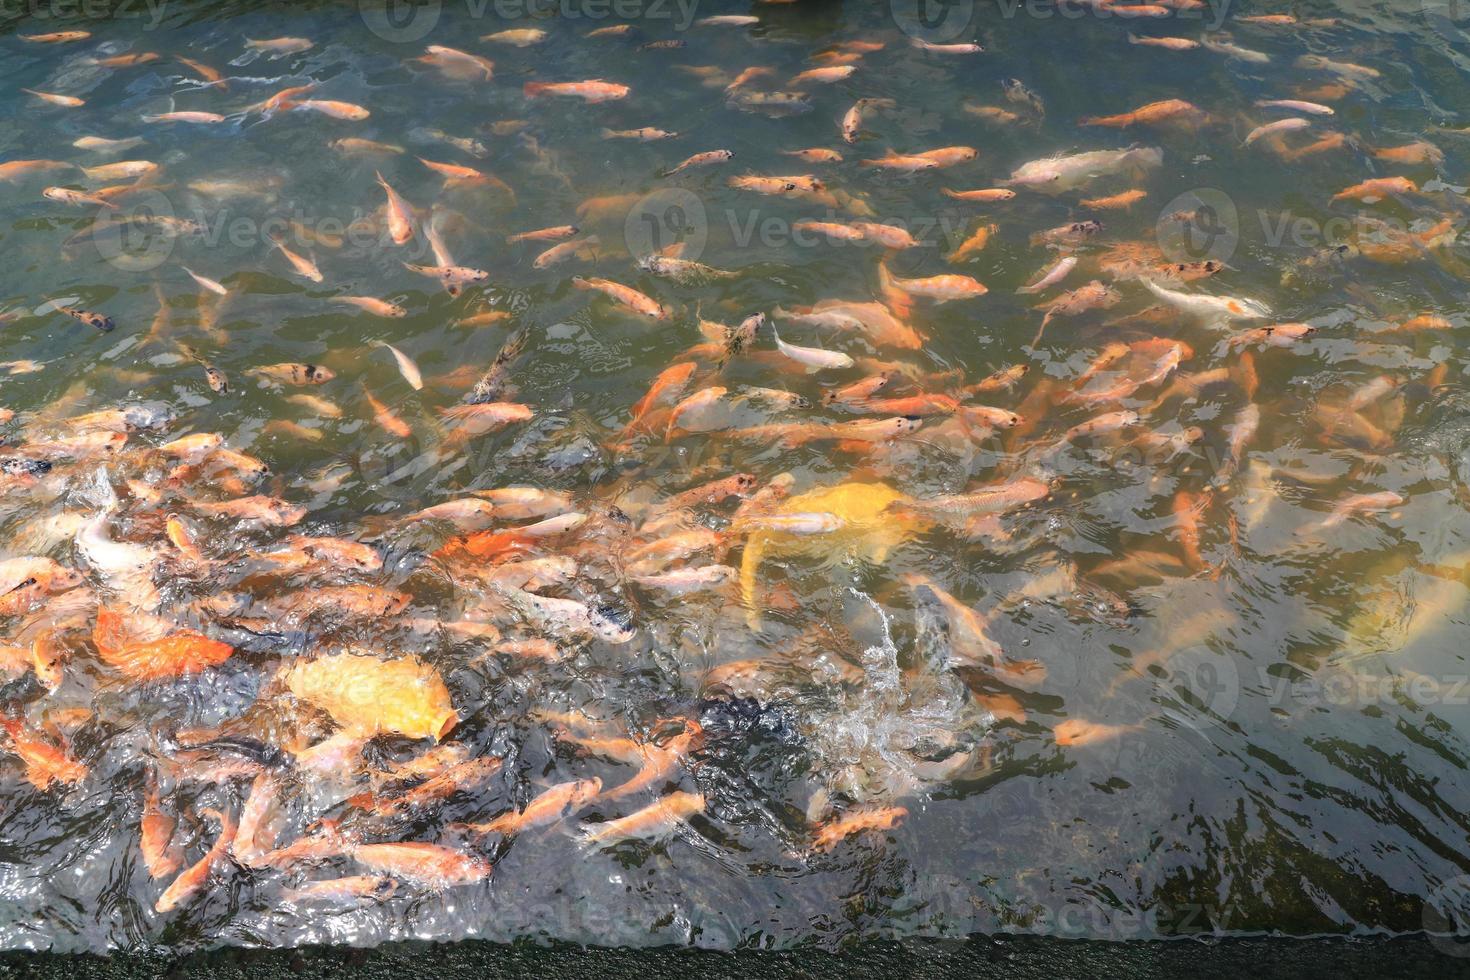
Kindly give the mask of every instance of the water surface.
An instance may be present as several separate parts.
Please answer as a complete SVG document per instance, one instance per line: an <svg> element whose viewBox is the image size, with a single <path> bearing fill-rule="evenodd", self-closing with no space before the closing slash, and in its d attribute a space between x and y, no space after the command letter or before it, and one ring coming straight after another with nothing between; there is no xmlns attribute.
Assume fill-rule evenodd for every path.
<svg viewBox="0 0 1470 980"><path fill-rule="evenodd" d="M42 189L118 186L65 167L4 181L3 360L35 363L0 381L7 451L73 433L78 415L148 401L173 415L112 453L57 457L41 477L5 477L4 555L44 555L83 572L94 600L29 604L3 625L17 649L47 631L65 653L54 691L20 665L1 691L4 713L86 765L85 779L40 791L12 754L0 759L0 945L62 949L481 938L734 947L1011 930L1114 939L1202 934L1463 931L1469 895L1465 470L1470 427L1462 350L1466 139L1465 42L1453 4L1309 4L1290 27L1241 20L1286 9L1234 4L1159 18L975 4L971 17L929 26L881 3L667 6L604 19L574 5L535 19L448 3L410 19L352 5L171 4L107 17L13 20L0 42L0 158L86 165L136 158L159 166L112 209L47 200ZM726 499L653 523L668 496L743 472L793 493L871 483L922 500L1028 477L1049 483L1049 496L982 522L904 522L889 510L874 531L772 552L756 571L757 623L736 581L678 596L632 580L624 558L640 544L700 528L723 532L720 546L667 566L741 565L749 534ZM337 724L282 691L281 670L348 647L428 664L444 681L458 721L444 741L501 769L431 804L366 817L348 798L373 786L365 773L427 752L431 742L385 734L326 776L293 761ZM216 840L209 808L240 814L263 758L281 787L281 846L337 818L362 841L432 841L495 866L483 881L439 889L404 879L384 901L287 901L287 888L365 871L349 851L285 869L220 860L199 892L166 914L138 848L144 792L154 778L188 867ZM710 386L779 388L809 399L889 369L893 397L957 391L1019 364L1020 381L967 399L1023 415L1013 432L928 414L913 432L875 444L739 435L753 425L863 419L823 405L784 411L726 399L706 430L665 437L666 416L626 437L631 408L661 372L680 361L698 365L681 397ZM527 620L443 547L454 527L401 519L423 507L508 485L564 491L587 525L497 559L572 558L571 579L533 588L606 614L619 643ZM967 275L989 288L974 300L907 299L917 350L878 343L865 332L776 320L785 341L849 353L854 367L810 372L776 352L769 326L730 356L698 328L836 300L904 306L881 276ZM138 606L236 647L223 663L178 678L132 681L98 657L95 609ZM658 780L515 837L467 835L454 825L493 819L559 782L596 777L611 791L636 768L577 745L577 735L663 747L698 734ZM1157 147L1159 163L978 204L941 193L998 186L1021 164L1055 154ZM1166 262L1225 262L1218 274L1167 289L1268 303L1269 317L1226 323L1161 306L1122 257L1138 255L1151 276ZM496 432L456 442L443 421L511 337L525 341L498 396L535 413ZM880 42L845 80L805 85L803 112L728 104L724 89L746 67L772 68L739 91L770 92L850 41ZM704 810L654 839L587 847L576 834L676 791L703 795ZM74 538L114 498L110 535L155 549L158 595L89 561ZM262 481L175 467L148 447L211 431L271 468ZM935 587L972 610L1018 672L956 661L963 630L936 625ZM370 544L383 566L365 573L315 556L289 569L262 558L294 533ZM189 502L268 493L309 510L293 529L208 517ZM291 602L342 585L372 585L408 595L406 611L290 613ZM1081 127L1078 122L1177 97L1211 116L1201 127ZM799 220L902 225L922 244L896 252L794 231ZM403 264L435 265L423 228L431 219L458 263L489 274L453 295ZM598 240L582 254L540 270L532 262L552 242L507 244L506 236L565 223ZM573 276L605 278L652 295L671 315L652 322L572 284ZM1242 145L1255 127L1290 114L1254 105L1275 98L1331 104L1307 129ZM861 161L961 144L979 156L935 172L886 172ZM1115 305L1042 322L1037 306L1097 278L1118 292ZM312 97L366 107L366 119L246 108L307 83ZM465 620L559 646L552 663L432 624ZM415 60L436 43L493 59L493 79L455 78ZM626 99L526 98L523 84L590 79L630 85ZM636 259L684 242L682 258L735 274L674 281L638 268ZM835 201L742 191L729 178L812 174ZM1144 376L1170 341L1189 352L1165 377L1102 403L1066 397ZM814 848L817 829L847 815L902 807L890 826ZM1270 60L1129 44L1129 34L1224 39ZM311 388L272 384L249 372L281 361L326 365L336 378ZM407 244L389 239L376 172L419 213ZM1284 322L1316 327L1300 341L1230 346L1231 334ZM162 521L181 513L209 561L181 567ZM1417 189L1370 202L1332 197L1366 179L1396 175ZM1015 292L1066 253L1081 261L1063 283L1034 296ZM1116 410L1140 415L1124 432L1064 438L1071 427ZM1031 236L1089 218L1102 230L1056 249ZM858 98L886 99L846 144L838 122ZM476 169L503 182L449 182L417 158ZM320 265L321 283L295 276L271 236ZM143 123L141 116L180 110L219 112L220 123ZM1392 492L1403 500L1331 519L1351 495ZM111 156L73 146L83 135L144 140ZM985 223L996 227L985 247L958 264L944 259ZM375 296L407 311L388 319L331 300ZM984 45L976 54L921 51L910 36ZM423 370L416 392L378 341L394 344ZM689 155L718 148L735 158L661 177ZM111 316L108 334L55 311L58 303ZM479 38L533 26L547 35L527 48ZM309 39L297 53L251 51L245 39ZM1415 163L1379 154L1423 139L1439 151ZM650 143L601 136L644 125L678 133ZM1147 196L1123 210L1081 204L1136 188ZM754 13L756 26L696 26L696 17ZM408 426L406 437L376 422L368 392ZM341 138L379 141L403 152L342 153ZM194 354L226 374L231 390L213 393ZM91 32L71 44L20 39L59 29ZM1144 345L1081 380L1113 344ZM810 164L782 152L820 146L843 156ZM40 103L21 88L82 98L79 108ZM179 55L218 69L228 84L208 85ZM207 600L240 591L256 601L227 612ZM1197 504L1198 558L1179 514ZM159 58L112 68L97 61L147 51ZM224 298L200 288L183 267L226 286ZM1304 54L1373 71L1298 65ZM1342 146L1290 158L1333 132ZM1041 106L1006 98L1014 77ZM1252 404L1260 424L1232 450ZM340 418L291 397L329 399Z"/></svg>

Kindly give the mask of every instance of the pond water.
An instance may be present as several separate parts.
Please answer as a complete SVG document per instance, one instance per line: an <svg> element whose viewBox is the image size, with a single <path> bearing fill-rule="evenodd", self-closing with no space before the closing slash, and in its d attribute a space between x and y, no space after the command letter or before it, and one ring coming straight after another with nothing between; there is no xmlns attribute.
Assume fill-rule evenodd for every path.
<svg viewBox="0 0 1470 980"><path fill-rule="evenodd" d="M0 714L0 947L72 950L476 938L756 948L1008 931L1109 939L1262 933L1440 932L1449 953L1470 925L1470 621L1465 295L1470 23L1454 3L1157 4L593 2L267 5L155 2L7 8L0 44L0 346Z"/></svg>

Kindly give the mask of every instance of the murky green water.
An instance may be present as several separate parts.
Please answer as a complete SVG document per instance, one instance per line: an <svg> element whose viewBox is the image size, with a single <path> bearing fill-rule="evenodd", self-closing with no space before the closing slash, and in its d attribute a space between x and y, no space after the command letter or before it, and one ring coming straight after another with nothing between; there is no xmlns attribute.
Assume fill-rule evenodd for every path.
<svg viewBox="0 0 1470 980"><path fill-rule="evenodd" d="M1470 434L1462 345L1466 42L1453 5L1302 5L1292 26L1243 19L1286 9L1233 5L1125 18L1109 8L711 4L417 7L194 4L14 15L0 41L3 359L4 556L50 558L85 578L5 565L3 713L15 722L0 764L0 944L62 949L534 936L615 945L769 946L1009 930L1114 939L1218 933L1463 932L1469 911L1465 470ZM471 831L556 786L601 782L520 833ZM487 401L522 406L479 435L453 413L504 349ZM506 486L538 488L526 508L496 494L461 526L409 515ZM258 493L300 508L289 528L210 508ZM523 86L597 79L631 87L627 97L592 103ZM914 171L863 162L956 145L979 156ZM663 319L633 313L573 277L608 280L652 297ZM139 829L151 785L159 818L178 853L143 856ZM1193 104L1122 128L1079 124L1169 98ZM777 350L771 322L788 344L848 355L851 365L814 368ZM561 262L536 261L558 239L506 243L509 235L576 225ZM396 245L376 173L406 202L407 240ZM285 362L329 368L320 386L253 373ZM482 270L452 292L404 264ZM208 432L247 458L157 446ZM1234 43L1183 50L1129 43L1130 34ZM258 823L226 849L210 811ZM649 835L619 842L603 823L642 813ZM1011 198L969 202L943 192L1000 188L1019 170ZM307 897L310 883L359 876L349 896ZM1078 264L1054 286L1017 293L1066 256ZM881 373L891 379L871 400L833 393ZM334 656L350 649L406 668L408 678ZM922 293L979 282L986 293L940 303ZM155 164L127 177L80 171L128 160ZM643 126L678 134L651 142L602 136ZM347 295L398 305L397 318L336 301ZM744 344L724 334L755 313L768 317ZM170 111L219 113L218 121L143 121ZM659 276L651 252L703 265ZM1044 157L1132 149L1074 167ZM859 98L870 103L847 142L841 121ZM110 316L105 334L57 308ZM402 840L436 846L406 855L372 847ZM661 176L695 153L735 154ZM226 375L228 392L212 391L201 361ZM1366 179L1411 180L1337 197ZM744 180L811 174L821 185ZM674 495L718 481L733 494ZM986 50L921 50L913 38ZM142 142L97 151L83 137ZM1236 299L1200 314L1197 296ZM486 69L430 44L493 60ZM696 23L732 13L756 25Z"/></svg>

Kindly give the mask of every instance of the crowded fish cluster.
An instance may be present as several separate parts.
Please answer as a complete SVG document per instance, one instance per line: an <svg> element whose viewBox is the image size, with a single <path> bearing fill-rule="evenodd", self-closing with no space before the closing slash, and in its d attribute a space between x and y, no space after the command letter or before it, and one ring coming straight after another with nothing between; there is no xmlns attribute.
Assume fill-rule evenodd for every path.
<svg viewBox="0 0 1470 980"><path fill-rule="evenodd" d="M1270 88L1261 98L1119 99L1104 111L1061 121L1043 78L1000 75L992 43L873 30L782 31L777 5L699 16L674 37L650 23L488 24L377 49L356 91L341 83L344 38L213 33L208 45L163 51L168 35L23 31L4 40L8 58L44 51L56 70L10 98L57 151L25 157L8 143L0 183L31 286L5 310L0 587L4 791L11 814L103 809L129 831L153 922L186 915L246 882L273 907L302 918L485 885L514 847L559 848L617 866L683 844L715 856L758 846L781 874L899 846L930 799L992 784L1024 745L1067 757L1136 740L1165 717L1226 726L1233 705L1161 693L1191 686L1172 659L1243 630L1228 596L1250 588L1250 555L1332 548L1420 506L1392 460L1408 424L1439 404L1459 361L1418 355L1457 328L1435 309L1395 306L1374 277L1464 273L1452 250L1468 205L1439 175L1454 128L1391 141L1361 130L1384 69L1307 43L1340 23L1248 13L1201 35L1198 0L1093 1L1094 43L1125 46L1132 62L1194 58L1199 73L1247 72ZM1334 192L1295 203L1305 213L1353 218L1319 248L1220 251L1247 233L1188 170L1213 157L1346 174ZM1463 607L1463 557L1421 566L1437 579L1396 641L1403 648ZM1372 651L1393 608L1344 609L1330 644L1350 663ZM1043 608L1086 633L1087 697L1055 679L1068 645L1032 625ZM725 214L779 219L790 239L731 245ZM897 63L938 82L928 105L905 99L886 77ZM1329 340L1338 354L1303 387L1287 375ZM246 215L252 248L226 254L216 228ZM292 155L327 161L327 178L295 180ZM378 105L401 86L412 92L412 115ZM439 121L446 105L469 103L478 123ZM129 100L94 111L93 99L126 88Z"/></svg>

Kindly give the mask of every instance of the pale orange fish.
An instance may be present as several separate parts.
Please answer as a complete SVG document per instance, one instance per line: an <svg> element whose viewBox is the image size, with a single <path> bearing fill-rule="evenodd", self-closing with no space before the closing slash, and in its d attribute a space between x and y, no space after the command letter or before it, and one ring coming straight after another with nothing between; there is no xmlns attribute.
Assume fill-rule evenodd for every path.
<svg viewBox="0 0 1470 980"><path fill-rule="evenodd" d="M667 177L680 172L691 167L710 165L727 161L733 158L733 151L721 149L698 153L691 156L673 168L664 172L663 176Z"/></svg>
<svg viewBox="0 0 1470 980"><path fill-rule="evenodd" d="M706 802L702 795L688 792L676 792L657 800L642 809L624 817L589 826L582 831L581 840L584 846L602 845L630 839L646 839L660 837L672 832L690 817L705 810Z"/></svg>
<svg viewBox="0 0 1470 980"><path fill-rule="evenodd" d="M150 770L149 781L145 793L142 816L140 822L140 848L149 876L155 879L172 874L183 864L183 847L173 840L175 820L163 811L155 777Z"/></svg>
<svg viewBox="0 0 1470 980"><path fill-rule="evenodd" d="M198 547L194 533L178 515L171 514L167 517L165 528L166 535L170 541L185 559L194 562L201 563L205 562L205 557Z"/></svg>
<svg viewBox="0 0 1470 980"><path fill-rule="evenodd" d="M269 52L278 55L301 53L313 47L315 43L308 39L292 37L282 37L280 38L254 40L249 38L245 39L245 47L256 50Z"/></svg>
<svg viewBox="0 0 1470 980"><path fill-rule="evenodd" d="M831 222L813 221L799 221L794 223L792 227L794 232L816 232L836 241L862 241L865 237L862 231L850 225Z"/></svg>
<svg viewBox="0 0 1470 980"><path fill-rule="evenodd" d="M267 526L291 526L301 521L306 516L307 508L275 498L262 495L253 495L219 502L211 502L192 500L186 501L192 509L207 516L254 522Z"/></svg>
<svg viewBox="0 0 1470 980"><path fill-rule="evenodd" d="M206 854L195 864L181 873L160 896L155 904L155 910L161 914L169 912L198 893L206 885L215 865L225 860L234 841L236 824L228 814L206 808L202 814L215 820L221 825L219 836Z"/></svg>
<svg viewBox="0 0 1470 980"><path fill-rule="evenodd" d="M195 462L223 446L223 437L217 433L194 433L170 441L159 446L159 451L169 455L179 457L190 462Z"/></svg>
<svg viewBox="0 0 1470 980"><path fill-rule="evenodd" d="M310 881L282 890L280 896L283 902L291 904L314 902L323 902L338 906L356 901L371 900L382 902L392 897L397 888L396 879L386 875L351 875L338 878Z"/></svg>
<svg viewBox="0 0 1470 980"><path fill-rule="evenodd" d="M1090 117L1079 120L1079 125L1118 128L1125 128L1137 125L1154 125L1165 124L1178 125L1187 128L1196 128L1207 120L1206 114L1189 102L1179 99L1167 99L1147 104L1129 112L1110 116Z"/></svg>
<svg viewBox="0 0 1470 980"><path fill-rule="evenodd" d="M459 405L441 409L440 414L451 423L454 435L460 438L471 437L497 431L512 423L528 421L534 417L534 412L530 407L522 404L505 402L487 402L479 404Z"/></svg>
<svg viewBox="0 0 1470 980"><path fill-rule="evenodd" d="M866 98L858 100L845 114L840 124L840 131L843 139L848 145L856 142L857 135L861 128L864 115L868 109L874 107L893 108L896 104L893 99L879 98Z"/></svg>
<svg viewBox="0 0 1470 980"><path fill-rule="evenodd" d="M118 55L96 59L92 59L90 63L98 67L113 68L133 67L158 61L160 57L156 52L139 52Z"/></svg>
<svg viewBox="0 0 1470 980"><path fill-rule="evenodd" d="M412 427L395 413L389 406L377 399L365 384L363 388L364 395L373 413L375 423L385 431L397 438L406 439L412 435Z"/></svg>
<svg viewBox="0 0 1470 980"><path fill-rule="evenodd" d="M439 280L453 295L457 295L462 285L487 280L489 275L486 271L467 267L450 265L428 266L416 265L404 262L403 264L406 269L415 273Z"/></svg>
<svg viewBox="0 0 1470 980"><path fill-rule="evenodd" d="M372 297L362 296L338 296L331 298L333 302L351 305L377 316L392 318L401 318L407 316L407 310L398 304Z"/></svg>
<svg viewBox="0 0 1470 980"><path fill-rule="evenodd" d="M279 107L284 110L302 110L313 111L336 119L358 121L369 118L371 112L366 108L356 104L341 101L309 99L283 102Z"/></svg>
<svg viewBox="0 0 1470 980"><path fill-rule="evenodd" d="M1138 725L1115 725L1081 719L1067 719L1053 729L1054 738L1058 746L1081 746L1114 739L1129 733L1142 730Z"/></svg>
<svg viewBox="0 0 1470 980"><path fill-rule="evenodd" d="M493 866L484 859L436 844L424 842L357 844L348 852L354 861L374 870L388 874L424 888L440 889L482 881L490 877Z"/></svg>
<svg viewBox="0 0 1470 980"><path fill-rule="evenodd" d="M1336 202L1340 200L1356 200L1368 204L1375 203L1391 195L1419 193L1418 186L1410 179L1400 176L1369 179L1345 189L1332 196L1331 201Z"/></svg>
<svg viewBox="0 0 1470 980"><path fill-rule="evenodd" d="M507 237L506 244L514 244L525 241L556 241L566 239L578 234L580 230L577 226L569 225L561 225L515 234Z"/></svg>
<svg viewBox="0 0 1470 980"><path fill-rule="evenodd" d="M1045 499L1050 495L1051 486L1047 481L1032 477L1017 477L1010 480L959 493L925 498L912 498L894 504L892 508L896 512L916 513L938 518L966 517L978 515L1002 513L1029 505ZM1020 417L1008 412L1012 426L1018 423Z"/></svg>
<svg viewBox="0 0 1470 980"><path fill-rule="evenodd" d="M85 100L73 96L44 92L22 87L22 91L50 104L63 107L79 107L85 104Z"/></svg>
<svg viewBox="0 0 1470 980"><path fill-rule="evenodd" d="M730 83L725 86L725 91L732 92L742 87L753 78L764 76L770 76L776 74L773 68L759 66L752 66L741 71Z"/></svg>
<svg viewBox="0 0 1470 980"><path fill-rule="evenodd" d="M561 242L542 252L534 259L532 264L535 269L545 269L573 256L589 260L596 256L595 250L599 243L597 236L590 235L583 238Z"/></svg>
<svg viewBox="0 0 1470 980"><path fill-rule="evenodd" d="M908 230L898 226L872 222L855 222L852 226L860 232L866 240L872 241L890 249L906 249L921 246L923 243L914 238Z"/></svg>
<svg viewBox="0 0 1470 980"><path fill-rule="evenodd" d="M1099 198L1084 199L1079 202L1082 207L1097 210L1110 210L1127 209L1147 196L1147 192L1141 189L1132 189L1116 194Z"/></svg>
<svg viewBox="0 0 1470 980"><path fill-rule="evenodd" d="M223 89L227 87L222 75L219 71L205 64L181 55L174 55L174 59L194 71L207 82L212 85L216 85Z"/></svg>
<svg viewBox="0 0 1470 980"><path fill-rule="evenodd" d="M142 121L150 123L167 122L179 122L197 124L213 124L223 122L225 117L217 113L202 111L174 111L142 116Z"/></svg>
<svg viewBox="0 0 1470 980"><path fill-rule="evenodd" d="M999 124L1009 124L1017 122L1022 118L1019 114L996 106L978 105L967 102L961 105L962 110L969 114L976 116L986 121Z"/></svg>
<svg viewBox="0 0 1470 980"><path fill-rule="evenodd" d="M535 28L519 28L506 30L482 36L481 41L510 44L517 47L526 47L538 43L547 37L547 31Z"/></svg>
<svg viewBox="0 0 1470 980"><path fill-rule="evenodd" d="M1208 566L1200 552L1200 527L1202 513L1209 503L1211 498L1209 493L1197 494L1180 490L1175 496L1172 507L1181 548L1187 564L1195 570L1202 570Z"/></svg>
<svg viewBox="0 0 1470 980"><path fill-rule="evenodd" d="M659 374L643 397L632 407L630 420L624 432L624 438L635 429L653 407L678 395L690 381L696 369L696 365L690 361L673 365Z"/></svg>
<svg viewBox="0 0 1470 980"><path fill-rule="evenodd" d="M629 130L616 130L605 128L601 130L602 139L622 139L635 140L641 142L650 142L673 138L675 138L680 134L653 127L643 127Z"/></svg>
<svg viewBox="0 0 1470 980"><path fill-rule="evenodd" d="M600 292L609 297L619 304L639 314L657 320L668 320L671 314L667 309L645 294L630 287L604 279L593 278L573 277L571 282L575 288Z"/></svg>
<svg viewBox="0 0 1470 980"><path fill-rule="evenodd" d="M492 325L511 318L514 314L504 310L489 310L458 319L454 322L456 326L473 328Z"/></svg>
<svg viewBox="0 0 1470 980"><path fill-rule="evenodd" d="M50 170L73 169L77 165L60 161L48 160L12 160L0 164L0 181L13 181L25 176Z"/></svg>
<svg viewBox="0 0 1470 980"><path fill-rule="evenodd" d="M946 261L953 264L960 262L983 250L988 243L992 235L998 230L998 226L994 224L983 224L978 226L972 234L946 257Z"/></svg>
<svg viewBox="0 0 1470 980"><path fill-rule="evenodd" d="M332 148L345 153L351 153L400 154L405 152L403 147L365 139L348 137L335 140L327 144Z"/></svg>
<svg viewBox="0 0 1470 980"><path fill-rule="evenodd" d="M1138 412L1130 410L1121 410L1100 415L1070 427L1062 436L1062 441L1069 441L1078 437L1096 435L1116 431L1123 428L1139 424L1141 420Z"/></svg>
<svg viewBox="0 0 1470 980"><path fill-rule="evenodd" d="M116 209L117 205L100 197L83 192L57 186L44 188L42 196L48 199L74 206L86 206Z"/></svg>
<svg viewBox="0 0 1470 980"><path fill-rule="evenodd" d="M503 758L489 756L469 760L449 766L409 789L384 795L368 792L349 798L346 804L381 815L389 815L399 811L417 808L475 788L499 772L503 765Z"/></svg>
<svg viewBox="0 0 1470 980"><path fill-rule="evenodd" d="M87 39L92 36L90 32L83 30L73 30L29 35L17 35L18 39L34 43L71 43Z"/></svg>
<svg viewBox="0 0 1470 980"><path fill-rule="evenodd" d="M793 156L805 162L814 163L834 163L841 162L844 158L837 151L825 148L808 148L799 150L781 151L785 155Z"/></svg>
<svg viewBox="0 0 1470 980"><path fill-rule="evenodd" d="M900 154L890 151L882 157L873 159L867 159L860 161L863 165L885 169L910 172L939 169L941 165L938 161L919 154Z"/></svg>
<svg viewBox="0 0 1470 980"><path fill-rule="evenodd" d="M413 215L410 207L386 181L379 172L375 172L376 180L387 196L387 214L390 237L395 244L402 245L408 242L413 236Z"/></svg>
<svg viewBox="0 0 1470 980"><path fill-rule="evenodd" d="M854 405L864 403L892 382L894 375L890 372L883 372L841 387L824 392L821 400L823 405Z"/></svg>
<svg viewBox="0 0 1470 980"><path fill-rule="evenodd" d="M1228 343L1231 347L1246 346L1257 343L1263 343L1270 346L1285 347L1315 334L1317 328L1307 323L1282 323L1244 331L1229 338Z"/></svg>
<svg viewBox="0 0 1470 980"><path fill-rule="evenodd" d="M941 191L950 198L964 201L977 202L992 202L1010 200L1016 196L1016 192L1007 188L988 188L964 191L957 191L946 188Z"/></svg>
<svg viewBox="0 0 1470 980"><path fill-rule="evenodd" d="M602 779L593 778L561 783L550 787L527 804L524 810L509 812L488 822L461 825L463 829L479 834L497 833L504 835L513 835L553 823L581 809L601 792Z"/></svg>
<svg viewBox="0 0 1470 980"><path fill-rule="evenodd" d="M916 395L884 398L871 397L853 398L850 390L845 402L852 411L874 414L914 416L925 416L953 414L961 409L960 402L952 396L939 393L924 393ZM864 387L872 388L874 379L867 379ZM833 403L839 403L844 401L834 393ZM877 379L886 383L886 377L880 375Z"/></svg>
<svg viewBox="0 0 1470 980"><path fill-rule="evenodd" d="M124 179L144 177L158 170L158 164L151 161L137 160L135 161L123 161L86 168L82 168L84 173L89 179L107 181L117 179Z"/></svg>
<svg viewBox="0 0 1470 980"><path fill-rule="evenodd" d="M1454 323L1445 317L1432 314L1421 314L1394 326L1389 329L1407 331L1434 330L1449 330L1454 329Z"/></svg>
<svg viewBox="0 0 1470 980"><path fill-rule="evenodd" d="M1407 502L1402 495L1392 491L1385 491L1373 493L1352 495L1345 498L1334 506L1329 516L1320 522L1319 527L1324 529L1334 527L1345 522L1355 514L1385 511L1399 506Z"/></svg>
<svg viewBox="0 0 1470 980"><path fill-rule="evenodd" d="M89 774L87 766L71 757L65 749L26 731L23 723L18 719L0 716L0 726L9 737L9 750L20 757L25 766L25 778L38 790L45 791L54 783L69 785L79 782Z"/></svg>
<svg viewBox="0 0 1470 980"><path fill-rule="evenodd" d="M578 82L547 83L543 82L528 82L523 85L523 94L530 99L545 94L560 96L576 97L593 104L625 98L631 90L628 86L596 79Z"/></svg>
<svg viewBox="0 0 1470 980"><path fill-rule="evenodd" d="M971 277L954 274L947 274L923 278L909 279L890 277L888 281L896 288L902 292L935 300L939 302L983 296L988 292L986 287Z"/></svg>
<svg viewBox="0 0 1470 980"><path fill-rule="evenodd" d="M794 87L798 86L804 82L813 82L823 84L827 84L839 81L849 77L857 70L855 65L835 65L806 70L793 77L788 84Z"/></svg>
<svg viewBox="0 0 1470 980"><path fill-rule="evenodd" d="M277 382L295 385L322 384L335 378L336 374L331 369L318 365L296 362L282 363L262 366L248 370L248 374L263 377Z"/></svg>
<svg viewBox="0 0 1470 980"><path fill-rule="evenodd" d="M813 849L824 852L830 852L844 839L855 834L869 831L890 830L898 826L909 812L903 807L885 807L881 808L853 811L841 817L818 826L813 836Z"/></svg>
<svg viewBox="0 0 1470 980"><path fill-rule="evenodd" d="M445 74L462 78L477 75L487 81L493 78L494 62L486 58L449 47L438 45L430 45L418 60L424 63L440 68Z"/></svg>
<svg viewBox="0 0 1470 980"><path fill-rule="evenodd" d="M1423 141L1417 141L1402 146L1383 148L1373 150L1373 156L1380 160L1411 165L1438 165L1444 162L1444 153L1436 145Z"/></svg>
<svg viewBox="0 0 1470 980"><path fill-rule="evenodd" d="M382 567L382 558L372 546L344 538L293 535L287 538L288 545L315 559L341 566L347 566L360 571L376 571Z"/></svg>
<svg viewBox="0 0 1470 980"><path fill-rule="evenodd" d="M492 503L498 515L511 520L527 519L559 514L571 511L574 505L571 495L563 491L549 490L537 487L522 486L497 488L475 491L475 495Z"/></svg>
<svg viewBox="0 0 1470 980"><path fill-rule="evenodd" d="M284 256L297 274L312 282L319 283L323 281L324 276L314 261L293 251L286 246L283 240L277 237L271 237L272 243Z"/></svg>
<svg viewBox="0 0 1470 980"><path fill-rule="evenodd" d="M408 521L425 520L442 520L452 523L461 530L474 530L488 525L494 521L497 511L493 503L483 500L469 498L442 502L405 516L401 519Z"/></svg>

